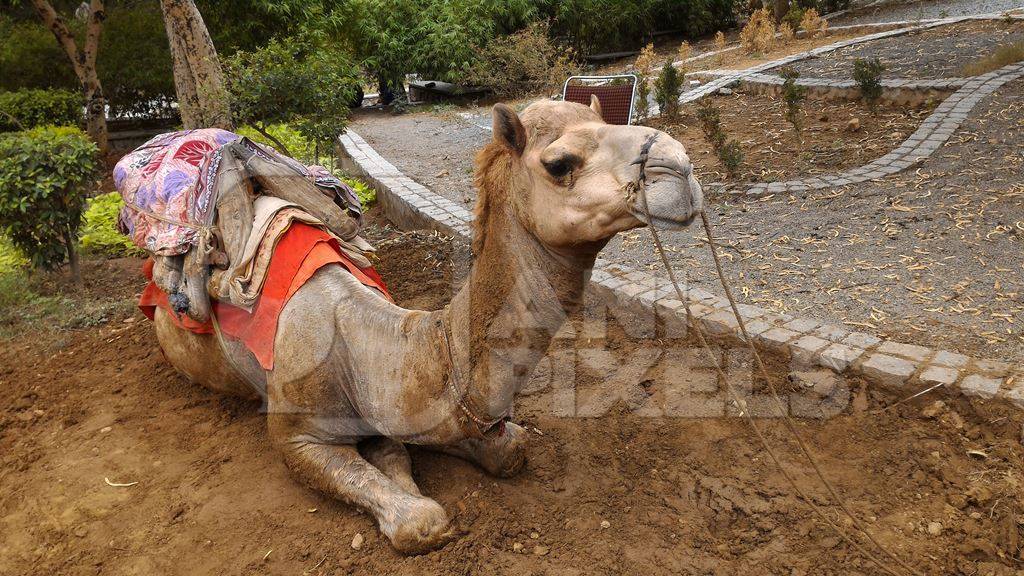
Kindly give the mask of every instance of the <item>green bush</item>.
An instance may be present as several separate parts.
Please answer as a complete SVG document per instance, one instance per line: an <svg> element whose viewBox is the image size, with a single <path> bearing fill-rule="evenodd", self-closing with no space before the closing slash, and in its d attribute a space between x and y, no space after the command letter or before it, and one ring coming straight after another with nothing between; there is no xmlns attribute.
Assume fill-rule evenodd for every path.
<svg viewBox="0 0 1024 576"><path fill-rule="evenodd" d="M0 45L0 91L14 91L26 88L35 88L40 89L59 88L74 90L79 87L79 83L71 67L70 61L55 40L53 34L43 25L35 14L25 14L26 20L17 20L5 14L0 15L0 38L4 38Z"/></svg>
<svg viewBox="0 0 1024 576"><path fill-rule="evenodd" d="M68 259L71 263L73 276L78 277L76 245L86 198L97 170L97 148L78 128L43 127L0 136L0 230L36 267L53 268Z"/></svg>
<svg viewBox="0 0 1024 576"><path fill-rule="evenodd" d="M673 66L669 60L664 64L660 76L654 81L655 89L655 99L659 106L662 114L673 117L677 115L679 108L679 99L681 94L683 83L683 78L679 71Z"/></svg>
<svg viewBox="0 0 1024 576"><path fill-rule="evenodd" d="M491 87L499 97L515 97L530 93L550 91L560 87L567 77L572 75L577 68L572 51L558 47L548 36L548 26L543 23L535 23L522 30L510 35L495 38L477 51L479 55L466 70L465 81L471 85Z"/></svg>
<svg viewBox="0 0 1024 576"><path fill-rule="evenodd" d="M293 157L307 164L316 163L316 145L303 136L299 131L286 124L271 124L262 128L272 139L251 126L243 126L235 132L248 138L253 141L276 148L275 140L282 143L291 153ZM333 152L325 148L324 152L329 154Z"/></svg>
<svg viewBox="0 0 1024 576"><path fill-rule="evenodd" d="M122 198L118 192L109 192L91 198L88 202L88 206L84 214L84 224L80 244L83 250L89 253L115 257L144 255L145 251L139 248L126 236L118 230L117 225L119 214L124 205Z"/></svg>
<svg viewBox="0 0 1024 576"><path fill-rule="evenodd" d="M0 235L0 274L11 272L23 268L28 264L28 260L24 256L11 242L9 239L4 236Z"/></svg>
<svg viewBox="0 0 1024 576"><path fill-rule="evenodd" d="M785 117L793 126L796 131L801 131L800 114L800 107L806 96L807 88L796 83L800 75L794 68L788 66L780 69L780 76L784 79L782 92L785 105Z"/></svg>
<svg viewBox="0 0 1024 576"><path fill-rule="evenodd" d="M279 151L290 156L295 155L285 143L275 138L267 129L268 125L288 123L308 141L329 147L345 127L350 104L358 81L357 71L347 54L298 39L274 40L265 47L252 52L241 52L224 60L227 84L232 102L232 113L238 125L249 125L268 138Z"/></svg>
<svg viewBox="0 0 1024 576"><path fill-rule="evenodd" d="M345 176L339 178L346 184L351 187L360 201L364 209L368 208L376 201L376 190L359 179Z"/></svg>
<svg viewBox="0 0 1024 576"><path fill-rule="evenodd" d="M878 58L866 59L858 58L854 61L852 77L855 82L859 85L862 96L872 109L874 108L883 91L881 80L885 67Z"/></svg>
<svg viewBox="0 0 1024 576"><path fill-rule="evenodd" d="M733 0L563 0L550 3L553 8L553 27L556 34L567 37L576 49L583 54L633 49L650 40L654 31L669 30L679 30L689 37L701 36L725 28L734 23Z"/></svg>
<svg viewBox="0 0 1024 576"><path fill-rule="evenodd" d="M63 90L26 89L12 92L0 92L0 132L8 132L28 129L46 125L65 126L76 126L83 123L83 105L81 95L75 92Z"/></svg>

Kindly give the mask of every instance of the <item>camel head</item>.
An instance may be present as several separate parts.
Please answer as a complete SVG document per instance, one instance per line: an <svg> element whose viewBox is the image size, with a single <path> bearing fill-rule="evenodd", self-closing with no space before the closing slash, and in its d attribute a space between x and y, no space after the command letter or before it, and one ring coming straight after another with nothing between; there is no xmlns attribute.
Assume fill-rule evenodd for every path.
<svg viewBox="0 0 1024 576"><path fill-rule="evenodd" d="M667 229L686 227L702 209L703 194L683 145L663 132L648 127L609 125L601 119L599 102L595 96L589 106L561 101L542 101L534 103L519 114L506 105L498 104L493 107L493 141L479 153L477 161L477 184L481 194L477 209L477 242L481 242L488 213L499 202L509 207L517 220L544 245L557 249L602 245L618 232L648 224ZM628 184L637 180L640 169L636 162L644 145L656 135L648 153L646 167L646 192L650 222L642 209L642 201L627 201Z"/></svg>

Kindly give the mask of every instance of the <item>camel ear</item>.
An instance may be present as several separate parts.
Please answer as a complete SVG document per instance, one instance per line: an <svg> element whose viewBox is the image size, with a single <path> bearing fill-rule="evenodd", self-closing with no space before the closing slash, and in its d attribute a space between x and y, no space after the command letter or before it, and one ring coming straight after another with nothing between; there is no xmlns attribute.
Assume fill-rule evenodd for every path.
<svg viewBox="0 0 1024 576"><path fill-rule="evenodd" d="M496 142L506 147L517 154L521 154L525 148L526 142L525 130L519 118L513 109L502 103L494 104L492 112L493 116L493 137Z"/></svg>
<svg viewBox="0 0 1024 576"><path fill-rule="evenodd" d="M602 116L602 111L600 102L598 96L595 94L591 94L590 107L598 116Z"/></svg>

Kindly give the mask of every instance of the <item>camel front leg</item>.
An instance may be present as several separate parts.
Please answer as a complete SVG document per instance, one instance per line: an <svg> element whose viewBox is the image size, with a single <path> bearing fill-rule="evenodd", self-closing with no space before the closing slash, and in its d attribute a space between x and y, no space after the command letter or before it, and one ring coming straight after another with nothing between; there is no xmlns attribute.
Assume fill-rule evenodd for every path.
<svg viewBox="0 0 1024 576"><path fill-rule="evenodd" d="M492 438L471 438L449 446L439 445L429 446L430 449L452 455L466 460L476 464L492 475L500 477L511 477L520 471L526 463L526 448L529 433L519 425L506 421L503 433Z"/></svg>
<svg viewBox="0 0 1024 576"><path fill-rule="evenodd" d="M410 493L360 456L354 445L342 445L322 444L296 438L288 441L282 446L287 464L303 482L334 497L368 510L377 520L379 527L399 552L406 554L418 554L442 547L450 538L449 523L444 509L432 499Z"/></svg>

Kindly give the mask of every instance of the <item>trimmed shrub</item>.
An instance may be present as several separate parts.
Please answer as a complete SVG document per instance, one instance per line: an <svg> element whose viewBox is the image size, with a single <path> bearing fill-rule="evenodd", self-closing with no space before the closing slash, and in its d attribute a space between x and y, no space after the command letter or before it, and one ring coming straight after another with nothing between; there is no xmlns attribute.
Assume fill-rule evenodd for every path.
<svg viewBox="0 0 1024 576"><path fill-rule="evenodd" d="M64 126L77 126L83 123L83 105L81 95L75 92L63 90L26 89L12 92L0 92L0 132L9 132L29 129L47 125Z"/></svg>
<svg viewBox="0 0 1024 576"><path fill-rule="evenodd" d="M776 27L773 15L766 7L754 12L740 33L740 41L743 48L747 53L756 54L763 54L768 52L774 47Z"/></svg>
<svg viewBox="0 0 1024 576"><path fill-rule="evenodd" d="M284 142L276 139L267 129L268 125L286 123L297 130L306 140L329 147L346 126L349 108L357 83L357 70L345 53L295 39L275 40L263 48L252 52L241 52L224 60L226 81L231 100L233 117L238 125L249 125L272 141L275 148L289 156L295 155Z"/></svg>
<svg viewBox="0 0 1024 576"><path fill-rule="evenodd" d="M796 70L788 66L780 69L780 75L784 79L782 91L783 98L786 108L785 117L793 126L798 133L801 129L800 116L800 107L806 97L807 87L798 85L796 82L800 75Z"/></svg>
<svg viewBox="0 0 1024 576"><path fill-rule="evenodd" d="M878 100L882 94L881 76L884 71L885 67L878 58L866 59L858 58L854 60L852 79L859 85L862 97L873 110L876 105Z"/></svg>
<svg viewBox="0 0 1024 576"><path fill-rule="evenodd" d="M136 246L130 238L120 232L117 227L119 213L124 204L119 192L110 192L96 196L89 200L87 209L84 214L84 224L80 244L84 252L114 257L144 255L145 251Z"/></svg>
<svg viewBox="0 0 1024 576"><path fill-rule="evenodd" d="M655 81L655 99L658 104L663 115L674 116L678 113L679 105L679 98L681 93L683 81L681 73L669 62L665 62L660 75Z"/></svg>
<svg viewBox="0 0 1024 576"><path fill-rule="evenodd" d="M501 36L493 39L477 51L478 56L467 69L464 80L471 85L491 87L499 97L508 98L536 92L547 92L561 87L562 83L578 69L572 50L560 48L552 42L548 35L548 25L543 23L535 23L522 30L508 36Z"/></svg>
<svg viewBox="0 0 1024 576"><path fill-rule="evenodd" d="M97 170L97 148L78 128L43 127L0 136L0 230L36 267L53 268L67 260L71 263L72 273L77 280L79 276L76 246L86 198Z"/></svg>
<svg viewBox="0 0 1024 576"><path fill-rule="evenodd" d="M807 37L813 38L825 35L828 25L827 21L823 18L819 16L818 11L814 8L808 8L803 14L800 23L800 29L804 31Z"/></svg>
<svg viewBox="0 0 1024 576"><path fill-rule="evenodd" d="M788 44L794 40L795 36L795 32L788 22L784 22L779 25L778 32L781 40L783 44Z"/></svg>
<svg viewBox="0 0 1024 576"><path fill-rule="evenodd" d="M633 66L633 71L637 78L636 96L634 113L638 121L646 118L648 114L648 99L651 93L651 84L650 79L654 70L654 63L657 56L654 50L653 44L647 44L640 52Z"/></svg>

